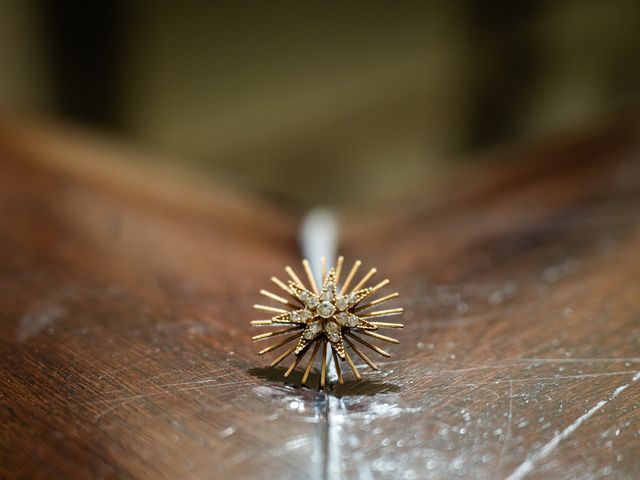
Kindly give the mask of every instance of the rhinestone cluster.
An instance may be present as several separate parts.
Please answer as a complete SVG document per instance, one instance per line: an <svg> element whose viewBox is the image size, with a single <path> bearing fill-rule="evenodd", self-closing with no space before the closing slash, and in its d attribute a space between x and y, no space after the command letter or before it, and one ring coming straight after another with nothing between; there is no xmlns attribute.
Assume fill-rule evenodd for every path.
<svg viewBox="0 0 640 480"><path fill-rule="evenodd" d="M358 302L370 293L370 288L342 295L338 293L335 281L335 272L331 271L327 276L319 294L315 294L301 287L294 281L289 282L289 286L295 297L306 307L289 313L290 322L306 324L302 337L296 350L300 351L320 334L324 334L329 341L334 344L340 344L339 355L342 351L342 328L360 326L365 328L369 326L368 322L361 321L354 313L353 309Z"/></svg>

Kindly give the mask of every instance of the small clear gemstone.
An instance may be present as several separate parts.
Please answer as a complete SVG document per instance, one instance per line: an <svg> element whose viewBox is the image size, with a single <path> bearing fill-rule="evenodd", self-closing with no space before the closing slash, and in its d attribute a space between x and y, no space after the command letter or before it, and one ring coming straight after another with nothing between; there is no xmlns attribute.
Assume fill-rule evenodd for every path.
<svg viewBox="0 0 640 480"><path fill-rule="evenodd" d="M328 322L325 326L325 333L330 341L333 342L337 342L341 339L340 333L340 329L338 325L332 322Z"/></svg>
<svg viewBox="0 0 640 480"><path fill-rule="evenodd" d="M313 317L312 313L308 310L304 309L306 310L303 310L299 311L301 321L305 322L309 320Z"/></svg>
<svg viewBox="0 0 640 480"><path fill-rule="evenodd" d="M308 340L310 340L314 338L321 330L321 325L317 322L315 322L308 325L303 334L303 337Z"/></svg>
<svg viewBox="0 0 640 480"><path fill-rule="evenodd" d="M336 300L335 305L337 309L343 311L347 309L349 307L349 303L346 297L342 296L339 296Z"/></svg>
<svg viewBox="0 0 640 480"><path fill-rule="evenodd" d="M295 322L299 322L302 320L301 317L301 311L293 311L290 316L291 321Z"/></svg>
<svg viewBox="0 0 640 480"><path fill-rule="evenodd" d="M332 290L324 290L321 295L321 299L324 301L333 301L334 299L334 295Z"/></svg>
<svg viewBox="0 0 640 480"><path fill-rule="evenodd" d="M339 325L345 327L353 327L357 326L358 322L358 317L352 314L345 312L340 312L334 316L334 317Z"/></svg>
<svg viewBox="0 0 640 480"><path fill-rule="evenodd" d="M331 302L327 301L322 301L317 308L317 314L324 318L328 318L332 316L333 315L335 311L335 307Z"/></svg>
<svg viewBox="0 0 640 480"><path fill-rule="evenodd" d="M307 307L311 308L315 308L318 304L318 300L315 296L311 295L307 295L306 299L303 300L303 301Z"/></svg>
<svg viewBox="0 0 640 480"><path fill-rule="evenodd" d="M354 315L350 314L348 316L347 322L346 320L345 326L350 327L354 327L358 325L358 317Z"/></svg>
<svg viewBox="0 0 640 480"><path fill-rule="evenodd" d="M345 312L341 312L337 314L334 317L337 323L341 326L345 326L347 321L348 321L349 315Z"/></svg>

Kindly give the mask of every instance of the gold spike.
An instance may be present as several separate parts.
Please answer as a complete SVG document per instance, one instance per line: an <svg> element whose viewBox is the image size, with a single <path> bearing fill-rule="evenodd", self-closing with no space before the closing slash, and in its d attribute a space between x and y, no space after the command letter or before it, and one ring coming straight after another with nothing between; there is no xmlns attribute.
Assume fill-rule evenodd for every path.
<svg viewBox="0 0 640 480"><path fill-rule="evenodd" d="M273 367L277 365L288 356L292 354L295 348L296 347L293 347L286 351L272 362L270 366Z"/></svg>
<svg viewBox="0 0 640 480"><path fill-rule="evenodd" d="M285 373L283 377L288 378L293 371L297 366L306 354L307 350L304 350L301 354L296 356L294 361Z"/></svg>
<svg viewBox="0 0 640 480"><path fill-rule="evenodd" d="M344 260L344 256L339 256L337 260L336 269L335 268L336 275L335 277L336 285L338 284L342 270Z"/></svg>
<svg viewBox="0 0 640 480"><path fill-rule="evenodd" d="M320 342L315 342L315 346L308 364L306 368L301 382L303 385L306 384L308 377L316 357L318 350L320 346Z"/></svg>
<svg viewBox="0 0 640 480"><path fill-rule="evenodd" d="M374 370L378 370L378 368L360 349L352 342L346 337L345 338L346 342L347 342L354 352L360 356L365 362L366 363Z"/></svg>
<svg viewBox="0 0 640 480"><path fill-rule="evenodd" d="M352 291L357 291L361 289L371 277L373 277L377 271L377 269L376 268L372 268L360 281L357 285L353 287Z"/></svg>
<svg viewBox="0 0 640 480"><path fill-rule="evenodd" d="M388 284L390 280L386 279L373 287L370 287L366 289L360 290L365 294L357 301L361 301L375 293L378 290L382 288Z"/></svg>
<svg viewBox="0 0 640 480"><path fill-rule="evenodd" d="M367 309L371 307L385 303L399 296L400 295L396 292L381 298L371 301L370 303L358 306L355 310L357 311L361 311Z"/></svg>
<svg viewBox="0 0 640 480"><path fill-rule="evenodd" d="M303 334L301 333L297 333L288 337L287 337L281 341L264 349L257 353L261 355L265 354L282 346L289 342L298 338ZM294 347L292 351L294 351L296 347Z"/></svg>
<svg viewBox="0 0 640 480"><path fill-rule="evenodd" d="M326 280L327 272L327 266L326 259L325 257L321 257L321 278L322 284L324 284Z"/></svg>
<svg viewBox="0 0 640 480"><path fill-rule="evenodd" d="M249 323L254 326L263 326L272 325L274 321L270 320L253 320Z"/></svg>
<svg viewBox="0 0 640 480"><path fill-rule="evenodd" d="M390 358L390 354L384 350L353 334L354 333L349 333L350 336L357 341L378 353L383 356L387 358Z"/></svg>
<svg viewBox="0 0 640 480"><path fill-rule="evenodd" d="M264 290L264 289L259 292L264 296L270 298L284 305L288 306L292 308L296 309L300 308L296 305L290 302L286 299L266 290Z"/></svg>
<svg viewBox="0 0 640 480"><path fill-rule="evenodd" d="M404 328L404 324L398 323L377 322L369 322L373 325L379 328Z"/></svg>
<svg viewBox="0 0 640 480"><path fill-rule="evenodd" d="M373 332L365 330L362 330L358 332L374 338L375 338L391 343L396 344L400 344L399 340L394 338L383 335Z"/></svg>
<svg viewBox="0 0 640 480"><path fill-rule="evenodd" d="M293 291L283 282L276 277L271 277L271 281L285 292L290 295L294 303L288 303L291 305L295 306L295 308L301 308L298 306L304 306L302 302L298 299Z"/></svg>
<svg viewBox="0 0 640 480"><path fill-rule="evenodd" d="M275 277L271 277L271 281L279 287L286 292L291 295L294 295L290 288L284 283L276 277L274 276Z"/></svg>
<svg viewBox="0 0 640 480"><path fill-rule="evenodd" d="M319 294L318 287L315 281L309 262L306 258L302 262L303 266L312 289L313 290L311 291L317 295Z"/></svg>
<svg viewBox="0 0 640 480"><path fill-rule="evenodd" d="M266 333L257 335L252 337L252 341L257 341L269 338L275 336L291 332L299 329L303 329L305 326L298 326L298 325L293 327L276 330Z"/></svg>
<svg viewBox="0 0 640 480"><path fill-rule="evenodd" d="M361 380L361 376L358 370L350 356L346 350L345 351L345 355L348 363L357 380Z"/></svg>
<svg viewBox="0 0 640 480"><path fill-rule="evenodd" d="M371 294L377 291L385 286L390 283L389 279L385 279L373 287L372 288L370 294Z"/></svg>
<svg viewBox="0 0 640 480"><path fill-rule="evenodd" d="M403 308L399 307L401 308L397 308L377 311L358 315L361 318L365 318L378 317L398 315L403 313Z"/></svg>
<svg viewBox="0 0 640 480"><path fill-rule="evenodd" d="M256 304L252 307L258 310L269 312L282 314L289 313L289 311L287 310L275 307L268 306L257 304Z"/></svg>
<svg viewBox="0 0 640 480"><path fill-rule="evenodd" d="M340 292L340 295L343 295L347 290L347 289L353 278L357 272L362 262L360 260L356 260L356 261L353 266L346 279Z"/></svg>
<svg viewBox="0 0 640 480"><path fill-rule="evenodd" d="M335 350L332 345L331 349L334 363L338 377L338 380L339 384L343 384L344 382L338 357L336 350Z"/></svg>
<svg viewBox="0 0 640 480"><path fill-rule="evenodd" d="M290 266L286 266L285 269L286 273L288 273L292 280L296 283L302 288L306 290L307 290L306 286L304 284L299 278Z"/></svg>
<svg viewBox="0 0 640 480"><path fill-rule="evenodd" d="M278 302L286 305L290 303L285 299L284 298L270 292L266 290L262 289L259 293Z"/></svg>
<svg viewBox="0 0 640 480"><path fill-rule="evenodd" d="M321 372L320 385L321 389L325 387L326 373L326 352L327 354L326 342L322 341L322 347L321 345L322 351Z"/></svg>

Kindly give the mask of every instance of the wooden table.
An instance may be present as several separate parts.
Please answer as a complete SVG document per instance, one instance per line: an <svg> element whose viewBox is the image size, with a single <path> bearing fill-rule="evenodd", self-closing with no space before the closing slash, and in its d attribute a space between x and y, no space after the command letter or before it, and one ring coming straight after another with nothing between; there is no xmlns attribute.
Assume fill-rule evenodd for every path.
<svg viewBox="0 0 640 480"><path fill-rule="evenodd" d="M300 374L285 384L280 377L288 365L271 370L266 359L257 357L249 322L260 289L287 264L298 264L297 219L239 193L117 162L118 157L135 155L65 131L4 122L0 131L0 478L576 478L640 477L640 128L633 117L503 154L521 161L466 166L436 194L419 195L384 212L346 213L342 251L351 261L357 257L388 274L401 295L406 328L397 334L402 343L391 346L392 360L379 359L380 371L324 392L299 387Z"/></svg>

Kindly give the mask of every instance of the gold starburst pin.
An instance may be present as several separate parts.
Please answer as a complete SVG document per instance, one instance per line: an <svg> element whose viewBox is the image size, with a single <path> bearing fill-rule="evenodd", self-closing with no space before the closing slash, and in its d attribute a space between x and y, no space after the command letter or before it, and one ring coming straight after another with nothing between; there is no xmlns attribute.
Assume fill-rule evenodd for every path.
<svg viewBox="0 0 640 480"><path fill-rule="evenodd" d="M294 353L295 359L283 376L288 377L304 358L307 352L313 348L302 379L302 385L306 383L319 350L321 354L320 388L325 388L327 367L327 342L330 346L339 383L344 383L339 360L346 360L356 379L360 380L361 376L344 343L373 370L379 369L354 341L387 358L389 353L361 337L366 336L397 345L398 340L378 333L381 328L402 328L404 324L379 322L372 319L402 314L403 308L368 311L373 307L378 306L398 297L398 292L371 300L372 296L390 282L386 279L372 287L366 286L377 271L374 267L350 290L350 286L362 263L357 260L341 285L340 280L344 259L341 255L335 267L327 272L326 261L322 259L321 287L317 285L308 260L302 262L310 287L306 287L290 266L284 268L290 279L287 284L273 276L271 281L287 294L287 299L263 289L261 294L281 304L284 308L261 305L253 305L258 310L275 314L271 319L251 321L253 326L282 326L286 327L252 337L255 342L282 335L293 333L280 341L260 351L261 356L297 340L296 345L287 349L271 363L272 368Z"/></svg>

